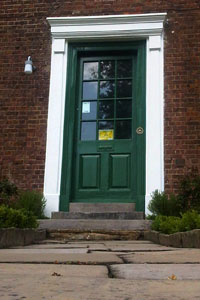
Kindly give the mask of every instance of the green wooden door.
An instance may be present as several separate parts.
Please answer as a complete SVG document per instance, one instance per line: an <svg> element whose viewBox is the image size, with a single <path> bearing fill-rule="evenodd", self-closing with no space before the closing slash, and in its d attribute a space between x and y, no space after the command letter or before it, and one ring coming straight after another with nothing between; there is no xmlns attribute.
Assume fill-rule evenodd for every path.
<svg viewBox="0 0 200 300"><path fill-rule="evenodd" d="M71 115L73 126L72 149L70 174L71 175L69 197L68 201L75 202L136 202L136 206L137 210L144 210L144 200L145 182L144 178L145 160L145 100L144 51L144 47L138 47L133 51L123 51L119 50L114 52L94 52L76 56L76 74L74 98L74 119ZM61 207L61 211L63 206L65 196L62 196ZM64 158L63 163L67 162Z"/></svg>

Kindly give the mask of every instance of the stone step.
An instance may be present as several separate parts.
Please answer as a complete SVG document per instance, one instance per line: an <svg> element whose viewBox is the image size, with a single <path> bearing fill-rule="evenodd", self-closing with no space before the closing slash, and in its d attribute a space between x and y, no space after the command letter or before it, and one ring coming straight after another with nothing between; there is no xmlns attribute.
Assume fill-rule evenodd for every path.
<svg viewBox="0 0 200 300"><path fill-rule="evenodd" d="M131 212L135 211L135 203L70 203L70 207L69 211L75 213L112 213L127 212Z"/></svg>
<svg viewBox="0 0 200 300"><path fill-rule="evenodd" d="M92 213L72 212L52 212L52 219L90 219L103 220L107 219L112 220L110 219L127 220L139 220L144 219L144 213L142 212L116 212L96 213Z"/></svg>
<svg viewBox="0 0 200 300"><path fill-rule="evenodd" d="M88 241L110 241L117 240L117 241L121 240L125 241L144 240L144 232L146 232L147 231L139 230L118 230L120 231L114 230L81 230L59 229L55 230L51 229L47 229L46 231L47 237L51 243L55 242L59 242L65 243L71 241L80 241L85 243Z"/></svg>
<svg viewBox="0 0 200 300"><path fill-rule="evenodd" d="M40 220L39 223L39 228L42 229L59 230L63 229L74 230L85 230L89 231L100 230L112 231L127 230L148 230L150 229L151 221L147 220L116 220L106 219L102 220L90 219L50 219L48 220Z"/></svg>

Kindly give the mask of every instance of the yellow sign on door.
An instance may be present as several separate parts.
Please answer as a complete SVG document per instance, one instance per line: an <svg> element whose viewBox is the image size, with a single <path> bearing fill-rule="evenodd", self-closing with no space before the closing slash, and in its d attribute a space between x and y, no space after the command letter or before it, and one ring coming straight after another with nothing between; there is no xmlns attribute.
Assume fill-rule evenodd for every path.
<svg viewBox="0 0 200 300"><path fill-rule="evenodd" d="M99 130L99 140L113 140L114 136L114 132L113 128L112 130L108 129L110 130Z"/></svg>

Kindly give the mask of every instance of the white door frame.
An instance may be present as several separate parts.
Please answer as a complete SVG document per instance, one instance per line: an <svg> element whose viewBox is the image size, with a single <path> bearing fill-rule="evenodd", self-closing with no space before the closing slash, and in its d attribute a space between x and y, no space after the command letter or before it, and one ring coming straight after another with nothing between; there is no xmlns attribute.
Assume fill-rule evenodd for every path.
<svg viewBox="0 0 200 300"><path fill-rule="evenodd" d="M166 13L161 13L157 14L117 15L78 17L69 17L47 18L51 28L52 42L51 70L48 114L46 154L44 188L44 195L47 200L46 213L49 217L51 212L59 210L60 185L61 179L62 156L63 144L64 119L66 86L66 81L68 49L68 43L76 41L84 42L101 41L115 41L146 40L146 183L145 212L148 213L147 207L152 193L155 189L164 190L164 157L163 134L164 130L163 119L164 97L164 88L163 59L164 55L163 28Z"/></svg>

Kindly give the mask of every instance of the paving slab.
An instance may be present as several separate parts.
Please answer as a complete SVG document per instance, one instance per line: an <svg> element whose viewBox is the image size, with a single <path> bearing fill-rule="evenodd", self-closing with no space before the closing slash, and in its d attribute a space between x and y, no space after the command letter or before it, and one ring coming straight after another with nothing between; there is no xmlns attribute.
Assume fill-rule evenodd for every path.
<svg viewBox="0 0 200 300"><path fill-rule="evenodd" d="M122 240L124 241L120 240L114 240L110 241L103 241L103 242L106 246L110 245L109 246L111 245L112 246L125 245L134 244L132 245L137 244L154 244L153 242L145 240Z"/></svg>
<svg viewBox="0 0 200 300"><path fill-rule="evenodd" d="M126 252L121 251L123 252L117 252L119 251L112 252L108 250L107 251L101 250L91 250L90 253L97 253L101 254L106 253L104 254L108 253L112 253L118 256L123 259L123 257L125 253ZM130 252L131 255L133 252Z"/></svg>
<svg viewBox="0 0 200 300"><path fill-rule="evenodd" d="M82 247L86 248L99 250L103 249L101 250L105 250L109 249L104 245L103 241L102 243L94 242L93 242L87 241L89 242L72 243L72 242L65 244L68 246L66 247L77 248L84 248Z"/></svg>
<svg viewBox="0 0 200 300"><path fill-rule="evenodd" d="M35 248L34 245L20 249L0 249L0 299L7 300L31 299L80 300L100 300L104 299L109 300L167 300L171 299L176 300L199 300L200 290L200 267L199 258L200 254L198 249L179 249L164 247L168 250L174 251L158 250L152 250L139 252L136 250L126 250L111 252L103 250L105 248L114 247L142 249L155 245L163 248L162 246L149 243L125 241L93 242L86 241L63 244L55 244L56 246L52 244L44 244L45 248ZM124 264L120 258L127 259L138 258L138 263ZM109 278L108 270L106 266L100 266L96 264L109 264L111 271L115 278ZM169 263L173 258L177 260L185 259L186 264L178 263ZM90 253L67 253L67 251L87 251L93 248ZM161 260L156 264L154 262L155 256ZM189 258L194 259L193 264L190 263ZM166 261L162 261L163 257L167 257ZM9 264L3 263L8 260ZM94 251L99 248L101 251ZM126 251L131 251L128 253L123 253ZM87 265L80 265L84 263Z"/></svg>
<svg viewBox="0 0 200 300"><path fill-rule="evenodd" d="M97 264L120 263L123 261L116 255L112 253L70 253L62 252L63 249L6 249L4 250L0 250L0 263L12 262L37 263L76 263ZM72 249L75 250L77 249Z"/></svg>
<svg viewBox="0 0 200 300"><path fill-rule="evenodd" d="M89 250L106 250L108 249L106 246L101 243L85 243L83 244L71 243L69 244L52 244L34 245L30 245L23 248L28 249L85 249L87 248ZM18 249L23 247L14 247L11 249Z"/></svg>
<svg viewBox="0 0 200 300"><path fill-rule="evenodd" d="M88 245L88 250L92 251L91 250L96 251L103 250L101 251L105 250L103 251L108 251L108 247L104 246L106 245L100 244L88 244L87 247Z"/></svg>
<svg viewBox="0 0 200 300"><path fill-rule="evenodd" d="M200 286L199 281L175 281L167 280L163 281L157 280L152 281L136 280L138 281L127 280L100 278L90 278L67 276L57 276L41 275L33 272L33 273L26 274L26 276L14 274L13 276L9 274L0 274L0 298L4 300L11 300L22 299L33 300L37 299L72 300L123 300L167 300L171 299L176 300L198 300L200 293Z"/></svg>
<svg viewBox="0 0 200 300"><path fill-rule="evenodd" d="M11 274L15 277L23 275L24 276L29 276L27 275L31 274L34 276L50 276L79 277L102 278L108 278L108 270L106 266L102 266L74 265L67 265L47 264L38 266L37 264L0 264L0 275L1 277L10 275Z"/></svg>
<svg viewBox="0 0 200 300"><path fill-rule="evenodd" d="M157 252L138 252L127 254L122 254L121 256L126 262L131 263L172 263L176 264L185 263L199 263L200 265L200 250L196 249L190 249L184 250L186 249L182 249L178 250L161 252L155 251Z"/></svg>
<svg viewBox="0 0 200 300"><path fill-rule="evenodd" d="M35 244L23 247L23 248L28 249L72 249L83 248L87 248L87 244L77 245L79 244L61 244L58 243L54 244ZM22 248L21 246L19 247L12 247L12 249L17 249Z"/></svg>
<svg viewBox="0 0 200 300"><path fill-rule="evenodd" d="M51 239L47 239L45 240L37 241L37 244L66 244L66 242L62 240Z"/></svg>
<svg viewBox="0 0 200 300"><path fill-rule="evenodd" d="M200 280L200 266L195 264L122 264L120 265L114 265L110 266L111 271L115 278L123 279L140 280L158 280L167 279L175 275L174 279L181 280Z"/></svg>
<svg viewBox="0 0 200 300"><path fill-rule="evenodd" d="M107 247L108 246L128 245L131 244L131 245L140 244L148 244L155 245L154 243L150 241L140 240L113 240L111 241L100 240L96 241L74 241L76 242L71 241L66 243L66 245L70 245L76 247L82 247L86 245L84 244L91 245L103 245Z"/></svg>
<svg viewBox="0 0 200 300"><path fill-rule="evenodd" d="M122 245L124 244L118 245L114 245L110 246L107 244L106 246L112 251L129 251L133 252L138 251L145 251L143 252L150 251L167 251L174 250L175 248L163 246L155 244L132 244Z"/></svg>
<svg viewBox="0 0 200 300"><path fill-rule="evenodd" d="M103 240L93 241L88 240L84 241L73 241L75 242L71 241L67 242L67 245L74 245L81 246L85 246L86 243L88 245L97 244L95 245L100 244L104 244L104 241Z"/></svg>
<svg viewBox="0 0 200 300"><path fill-rule="evenodd" d="M6 253L7 254L14 254L12 255L19 254L31 255L38 254L47 254L45 255L51 254L55 254L59 255L62 254L66 254L71 253L69 254L78 253L88 253L88 248L77 248L59 249L41 249L29 248L31 249L23 248L20 248L16 249L0 249L0 256Z"/></svg>

